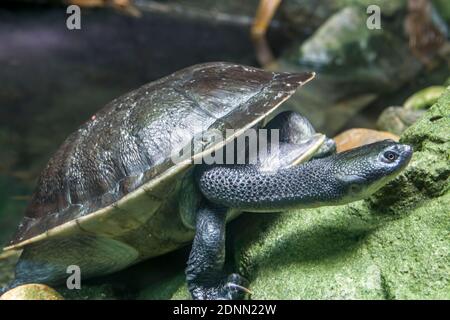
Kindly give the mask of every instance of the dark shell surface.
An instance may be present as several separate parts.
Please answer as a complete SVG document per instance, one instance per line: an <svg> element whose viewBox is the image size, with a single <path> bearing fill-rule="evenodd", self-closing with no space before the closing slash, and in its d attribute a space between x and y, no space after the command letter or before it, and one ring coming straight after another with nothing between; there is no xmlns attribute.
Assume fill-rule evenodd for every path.
<svg viewBox="0 0 450 320"><path fill-rule="evenodd" d="M195 65L143 86L114 100L108 104L66 139L41 173L33 196L11 245L18 244L72 220L87 216L118 201L175 166L170 155L179 151L186 145L186 137L195 137L213 129L223 132L227 129L244 130L256 125L269 115L301 85L312 78L312 74L273 73L250 67L227 63L219 62ZM210 145L209 153L215 146Z"/></svg>

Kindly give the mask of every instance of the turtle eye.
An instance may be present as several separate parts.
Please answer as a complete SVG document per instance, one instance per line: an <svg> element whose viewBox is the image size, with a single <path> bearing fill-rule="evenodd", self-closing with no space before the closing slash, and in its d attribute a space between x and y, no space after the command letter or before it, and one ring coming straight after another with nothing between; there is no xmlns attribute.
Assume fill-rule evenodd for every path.
<svg viewBox="0 0 450 320"><path fill-rule="evenodd" d="M394 162L398 157L398 154L392 151L386 151L383 155L386 161L390 163Z"/></svg>

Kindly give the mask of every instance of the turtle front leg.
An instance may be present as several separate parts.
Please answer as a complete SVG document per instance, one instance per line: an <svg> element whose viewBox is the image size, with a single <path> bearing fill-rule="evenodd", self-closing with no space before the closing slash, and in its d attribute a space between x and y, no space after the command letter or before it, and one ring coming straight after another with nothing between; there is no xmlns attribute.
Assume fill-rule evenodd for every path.
<svg viewBox="0 0 450 320"><path fill-rule="evenodd" d="M279 114L268 123L266 127L268 130L279 129L279 134L280 142L284 142L290 144L295 144L300 145L304 143L304 141L309 139L315 135L316 131L308 119L297 112L291 111L286 111ZM312 158L320 158L330 156L336 152L336 144L333 139L326 137L324 142L320 148Z"/></svg>
<svg viewBox="0 0 450 320"><path fill-rule="evenodd" d="M245 287L249 284L246 279L237 274L226 275L222 272L225 260L225 233L227 208L223 207L217 207L208 203L198 209L196 220L196 232L186 269L186 278L189 290L193 299L204 300L227 300L244 299L246 295L251 292Z"/></svg>

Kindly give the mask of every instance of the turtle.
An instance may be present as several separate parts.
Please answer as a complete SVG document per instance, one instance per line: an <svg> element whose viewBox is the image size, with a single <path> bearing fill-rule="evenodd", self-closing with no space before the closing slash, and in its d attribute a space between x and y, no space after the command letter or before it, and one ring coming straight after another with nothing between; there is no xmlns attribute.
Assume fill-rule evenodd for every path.
<svg viewBox="0 0 450 320"><path fill-rule="evenodd" d="M192 247L185 270L187 286L193 299L244 299L249 295L248 281L236 273L224 274L226 223L243 212L283 212L293 209L348 203L367 197L396 176L408 163L412 154L412 147L389 140L381 141L336 154L334 141L315 131L307 119L294 111L281 111L279 106L299 88L314 77L314 73L273 72L228 62L210 62L192 66L147 84L112 101L91 117L76 131L70 135L50 159L40 176L24 217L6 250L23 250L15 268L15 278L5 290L32 283L51 285L62 284L68 278L67 267L77 266L85 279L115 272L149 258L161 255L192 243ZM264 133L271 139L267 150L250 156L251 132ZM257 135L257 144L262 145L264 135ZM238 159L243 150L245 155Z"/></svg>

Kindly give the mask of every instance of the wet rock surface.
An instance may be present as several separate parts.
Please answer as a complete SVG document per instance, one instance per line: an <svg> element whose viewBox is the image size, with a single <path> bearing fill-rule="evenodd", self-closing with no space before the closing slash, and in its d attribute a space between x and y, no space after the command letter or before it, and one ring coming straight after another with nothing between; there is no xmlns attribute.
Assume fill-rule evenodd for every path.
<svg viewBox="0 0 450 320"><path fill-rule="evenodd" d="M412 110L401 107L392 106L385 109L380 116L377 122L377 126L379 129L387 131L392 133L398 135L402 134L405 130L413 124L424 115L424 110Z"/></svg>
<svg viewBox="0 0 450 320"><path fill-rule="evenodd" d="M0 300L63 300L63 297L57 292L53 289L45 285L39 284L26 284L28 285L23 285L15 288L7 292L0 297Z"/></svg>

